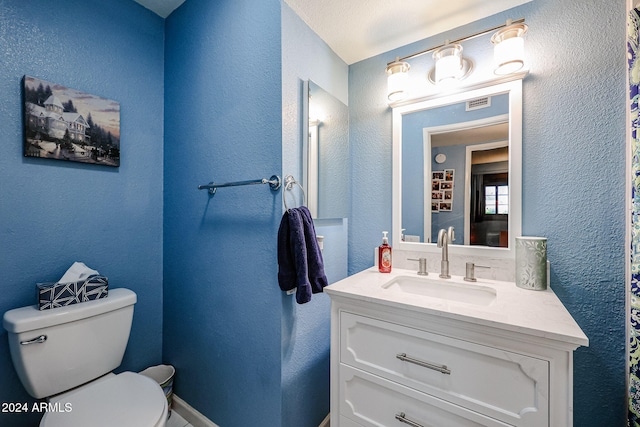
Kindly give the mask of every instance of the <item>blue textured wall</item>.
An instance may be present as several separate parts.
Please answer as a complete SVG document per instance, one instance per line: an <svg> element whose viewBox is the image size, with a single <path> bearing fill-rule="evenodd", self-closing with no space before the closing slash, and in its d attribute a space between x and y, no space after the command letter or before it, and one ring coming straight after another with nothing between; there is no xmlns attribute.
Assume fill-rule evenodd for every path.
<svg viewBox="0 0 640 427"><path fill-rule="evenodd" d="M282 76L283 84L282 88L283 108L282 116L283 126L283 139L282 143L283 157L283 165L285 172L299 177L302 173L301 130L302 110L302 81L311 80L337 99L348 105L348 67L331 49L328 45L303 22L287 4L283 2L282 7Z"/></svg>
<svg viewBox="0 0 640 427"><path fill-rule="evenodd" d="M206 191L198 191L197 186L213 180L219 182L256 179L282 173L281 24L280 1L188 0L166 20L165 117L164 328L163 357L177 367L175 392L218 425L229 427L281 423L281 336L282 295L277 282L276 236L282 212L280 192L273 194L268 185L222 188L211 199Z"/></svg>
<svg viewBox="0 0 640 427"><path fill-rule="evenodd" d="M525 17L529 27L525 45L532 69L523 86L523 234L548 236L552 287L590 339L590 347L576 350L574 361L574 425L579 426L622 426L625 422L625 103L625 1L597 2L537 0L524 5L411 46L357 63L350 67L350 137L352 165L352 217L350 227L350 272L356 272L372 265L372 248L378 245L380 231L391 227L391 114L385 103L386 80L383 72L386 62L401 56L502 23L508 18ZM465 53L473 54L474 49L465 44Z"/></svg>
<svg viewBox="0 0 640 427"><path fill-rule="evenodd" d="M302 305L296 304L293 296L282 296L282 426L317 427L329 411L330 300L326 294L316 294L309 303ZM282 150L283 175L291 174L300 179L302 175L302 113L303 81L311 79L332 95L346 103L348 80L348 67L283 1L282 8ZM325 236L324 260L326 273L330 283L346 277L347 267L347 220L315 220L317 233ZM295 188L296 200L300 201L300 191ZM288 196L287 200L290 204L294 199Z"/></svg>
<svg viewBox="0 0 640 427"><path fill-rule="evenodd" d="M163 20L130 0L106 0L89 2L85 0L10 0L0 2L0 133L3 137L3 153L0 157L0 278L0 314L11 308L34 304L34 286L35 282L57 280L74 261L82 261L107 276L112 287L128 287L138 294L131 337L121 369L138 370L161 361L162 323L162 242L163 76L164 52ZM21 78L26 74L121 102L121 167L115 168L42 159L29 159L22 156ZM0 331L0 402L23 402L29 399L18 379L10 360L6 332ZM0 426L36 425L39 414L11 416L0 412Z"/></svg>

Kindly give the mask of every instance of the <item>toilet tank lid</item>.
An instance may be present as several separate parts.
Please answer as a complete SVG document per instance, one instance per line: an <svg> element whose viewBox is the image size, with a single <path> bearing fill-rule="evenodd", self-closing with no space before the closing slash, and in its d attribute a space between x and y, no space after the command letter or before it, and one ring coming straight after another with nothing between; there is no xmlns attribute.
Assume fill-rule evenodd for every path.
<svg viewBox="0 0 640 427"><path fill-rule="evenodd" d="M136 303L137 297L133 291L123 288L117 288L115 289L110 289L107 297L96 300L84 302L63 307L40 311L36 305L18 308L7 311L3 317L3 325L5 330L12 333L20 333L66 323L116 310Z"/></svg>

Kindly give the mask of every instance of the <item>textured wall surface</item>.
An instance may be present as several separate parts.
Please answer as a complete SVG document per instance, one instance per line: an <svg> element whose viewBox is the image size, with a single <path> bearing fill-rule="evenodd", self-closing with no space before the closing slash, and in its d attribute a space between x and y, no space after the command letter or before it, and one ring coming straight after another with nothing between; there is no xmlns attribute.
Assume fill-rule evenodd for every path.
<svg viewBox="0 0 640 427"><path fill-rule="evenodd" d="M329 411L330 300L326 294L316 294L309 303L302 305L296 304L293 296L282 296L282 426L317 427ZM311 79L336 98L346 103L348 93L347 88L348 66L282 1L282 145L283 175L292 174L298 178L302 177L302 109L303 81ZM324 262L329 284L346 276L347 267L347 220L315 220L317 234L325 235ZM300 190L294 187L295 200L300 201ZM288 194L287 202L292 204L293 198Z"/></svg>
<svg viewBox="0 0 640 427"><path fill-rule="evenodd" d="M276 235L282 213L280 192L272 192L267 185L221 188L213 198L196 187L213 180L218 182L239 181L281 175L282 166L281 71L281 26L280 1L188 0L166 20L165 118L164 327L163 357L177 367L175 392L218 425L230 427L281 423L281 334L282 298L277 281Z"/></svg>
<svg viewBox="0 0 640 427"><path fill-rule="evenodd" d="M532 16L544 29L531 38L530 54L535 66L531 80L526 80L523 87L524 104L523 163L523 234L549 237L548 256L552 263L551 278L552 287L590 339L590 347L579 349L574 356L574 425L623 425L625 414L625 356L625 280L625 77L625 13L623 0L617 0L609 4L592 4L590 13L584 13L584 2L572 1L557 5L550 1L531 3L531 12L524 8L523 14ZM560 13L577 17L569 27L559 17Z"/></svg>
<svg viewBox="0 0 640 427"><path fill-rule="evenodd" d="M352 216L350 226L350 274L373 265L371 248L378 246L380 230L391 228L391 114L385 102L386 81L383 71L388 60L439 44L444 39L455 39L504 22L508 18L525 17L530 27L525 42L532 71L523 84L523 234L548 236L552 287L590 339L590 347L577 349L574 360L574 426L622 426L625 421L625 116L625 1L590 2L588 8L578 0L561 1L538 0L422 42L350 66L350 138L352 165ZM474 55L474 44L464 46L465 52ZM475 61L487 61L487 57L476 57Z"/></svg>
<svg viewBox="0 0 640 427"><path fill-rule="evenodd" d="M283 110L282 114L283 128L283 139L282 143L284 172L300 177L302 173L301 133L303 80L312 80L326 91L348 106L348 67L291 9L284 1L282 7L282 50Z"/></svg>
<svg viewBox="0 0 640 427"><path fill-rule="evenodd" d="M0 4L0 113L0 133L3 137L3 154L0 158L0 294L0 312L35 303L34 284L38 281L56 281L74 261L82 261L108 277L110 286L131 288L138 296L130 340L121 369L136 370L161 362L162 322L162 231L163 87L163 20L130 0L83 1L79 0L35 1L3 0ZM24 74L121 102L121 167L115 168L52 160L24 158L22 154L22 113L21 80ZM6 332L0 329L0 402L24 402L30 400L16 375L9 357ZM0 412L0 426L36 425L41 414L12 415Z"/></svg>

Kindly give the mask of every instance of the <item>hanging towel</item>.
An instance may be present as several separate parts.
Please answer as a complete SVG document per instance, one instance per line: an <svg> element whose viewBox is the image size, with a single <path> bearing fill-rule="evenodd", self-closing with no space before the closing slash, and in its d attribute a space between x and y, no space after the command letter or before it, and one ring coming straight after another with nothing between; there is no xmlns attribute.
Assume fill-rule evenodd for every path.
<svg viewBox="0 0 640 427"><path fill-rule="evenodd" d="M310 301L312 294L321 292L328 283L324 270L322 254L319 248L311 215L307 208L303 207L288 209L285 213L281 221L278 233L278 279L281 290L286 291L296 288L296 300L300 305Z"/></svg>
<svg viewBox="0 0 640 427"><path fill-rule="evenodd" d="M313 294L323 292L323 288L327 286L328 282L325 274L322 253L318 245L317 237L311 214L306 206L300 206L299 211L302 217L304 228L304 233L306 245L308 276Z"/></svg>
<svg viewBox="0 0 640 427"><path fill-rule="evenodd" d="M279 267L278 276L279 285L282 291L288 291L297 287L296 294L296 300L298 304L303 304L310 301L312 293L311 285L308 276L307 253L303 220L297 208L287 210L282 218L278 233L278 263Z"/></svg>

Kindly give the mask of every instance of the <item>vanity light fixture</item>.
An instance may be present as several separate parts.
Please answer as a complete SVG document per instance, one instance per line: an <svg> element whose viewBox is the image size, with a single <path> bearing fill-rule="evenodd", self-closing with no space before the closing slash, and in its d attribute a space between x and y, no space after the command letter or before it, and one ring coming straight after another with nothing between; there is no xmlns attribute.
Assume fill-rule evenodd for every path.
<svg viewBox="0 0 640 427"><path fill-rule="evenodd" d="M396 61L389 63L386 68L386 72L388 76L387 85L388 83L388 100L392 102L399 101L405 98L407 94L408 72L411 66L406 62L400 61L397 57Z"/></svg>
<svg viewBox="0 0 640 427"><path fill-rule="evenodd" d="M524 18L516 20L507 20L505 24L499 25L450 42L448 40L443 44L403 57L398 57L393 61L388 63L385 71L388 76L388 100L393 103L407 97L407 87L410 65L407 61L422 55L433 52L433 56L436 65L430 71L427 76L431 83L440 85L461 80L468 76L473 70L473 63L462 56L462 47L460 43L495 31L490 41L494 44L494 59L496 66L495 73L502 75L510 74L518 71L524 67L523 50L524 42L522 36L527 32L527 27L524 23Z"/></svg>
<svg viewBox="0 0 640 427"><path fill-rule="evenodd" d="M444 82L450 79L460 79L463 70L462 65L462 53L463 49L460 44L449 44L447 40L446 45L438 49L433 52L433 58L435 61L435 80L437 84Z"/></svg>
<svg viewBox="0 0 640 427"><path fill-rule="evenodd" d="M443 46L434 50L433 55L435 62L435 66L430 72L428 77L431 82L438 85L449 84L462 80L469 75L473 67L471 62L462 56L463 47L457 43L451 43L447 40Z"/></svg>
<svg viewBox="0 0 640 427"><path fill-rule="evenodd" d="M498 31L492 36L491 41L494 45L494 73L498 75L506 75L516 72L524 67L524 40L523 35L527 32L528 26L523 23L514 23L510 20L508 20L505 27Z"/></svg>

